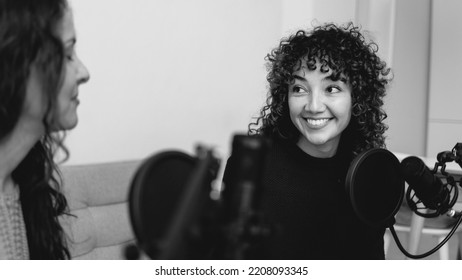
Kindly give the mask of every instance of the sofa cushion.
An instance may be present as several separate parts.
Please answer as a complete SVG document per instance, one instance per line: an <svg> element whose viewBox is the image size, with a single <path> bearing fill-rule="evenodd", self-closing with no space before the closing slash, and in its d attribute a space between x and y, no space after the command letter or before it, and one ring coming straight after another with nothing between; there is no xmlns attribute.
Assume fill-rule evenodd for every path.
<svg viewBox="0 0 462 280"><path fill-rule="evenodd" d="M126 162L118 162L82 165L66 166L61 167L63 178L63 190L67 198L72 215L64 217L61 221L69 239L69 247L73 259L124 259L123 249L126 245L134 241L134 234L131 227L128 208L128 195L132 178L141 162L137 161L128 161Z"/></svg>

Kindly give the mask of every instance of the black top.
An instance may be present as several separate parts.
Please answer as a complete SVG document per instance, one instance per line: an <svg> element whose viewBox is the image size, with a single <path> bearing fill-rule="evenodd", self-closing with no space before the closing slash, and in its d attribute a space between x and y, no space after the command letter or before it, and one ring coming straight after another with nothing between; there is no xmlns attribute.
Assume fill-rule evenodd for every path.
<svg viewBox="0 0 462 280"><path fill-rule="evenodd" d="M355 214L345 188L345 179L350 161L348 157L339 152L333 158L316 158L307 154L294 144L281 141L274 141L267 156L262 181L262 191L259 197L260 213L264 219L273 230L271 236L253 241L251 246L246 252L246 258L253 259L384 259L384 246L383 242L384 228L373 228L363 223ZM228 172L233 166L233 156L228 161L224 176L225 188L233 183Z"/></svg>

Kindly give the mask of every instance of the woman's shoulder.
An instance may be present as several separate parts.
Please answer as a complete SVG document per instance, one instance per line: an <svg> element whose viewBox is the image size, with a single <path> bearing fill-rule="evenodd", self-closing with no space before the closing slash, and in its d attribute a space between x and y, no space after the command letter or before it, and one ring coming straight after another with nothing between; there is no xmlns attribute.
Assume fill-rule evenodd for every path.
<svg viewBox="0 0 462 280"><path fill-rule="evenodd" d="M26 230L22 213L21 204L19 198L19 188L14 188L18 191L4 195L5 194L0 195L0 259L28 259L29 257L27 243Z"/></svg>

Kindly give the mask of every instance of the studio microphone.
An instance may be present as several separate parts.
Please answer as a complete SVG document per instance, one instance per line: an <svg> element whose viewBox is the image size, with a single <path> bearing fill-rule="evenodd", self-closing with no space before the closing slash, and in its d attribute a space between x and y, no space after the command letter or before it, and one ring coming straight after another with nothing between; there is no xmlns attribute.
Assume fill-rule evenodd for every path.
<svg viewBox="0 0 462 280"><path fill-rule="evenodd" d="M228 162L228 175L222 195L223 200L223 218L225 223L224 232L224 247L219 254L219 258L230 259L244 259L246 248L256 239L263 237L266 233L267 229L262 223L259 216L260 200L262 189L262 177L265 165L265 160L271 141L263 136L255 135L238 135L233 136L232 149L232 154Z"/></svg>
<svg viewBox="0 0 462 280"><path fill-rule="evenodd" d="M462 216L452 209L457 200L458 194L457 186L453 177L444 171L446 162L453 160L451 156L446 152L442 152L437 156L438 162L432 172L420 158L413 156L408 157L403 160L400 165L402 175L404 179L409 185L406 195L407 204L413 212L420 216L428 218L436 217L446 213L454 218L458 218L452 229L444 239L432 249L425 253L418 255L411 254L403 248L392 226L390 230L394 238L399 249L408 257L416 259L426 257L432 254L441 248L453 235L462 221ZM446 176L446 184L435 174L439 166L442 167L441 173Z"/></svg>
<svg viewBox="0 0 462 280"><path fill-rule="evenodd" d="M418 199L420 199L425 206L429 209L434 210L439 214L443 214L447 212L451 206L450 205L450 195L448 190L445 186L440 178L433 174L423 161L419 157L411 156L404 159L401 163L402 174L405 180L409 184L409 188L413 190Z"/></svg>
<svg viewBox="0 0 462 280"><path fill-rule="evenodd" d="M462 214L451 231L444 240L432 249L425 253L417 255L411 254L403 247L394 228L395 221L394 217L400 208L404 191L404 180L410 184L406 194L406 198L410 208L417 214L424 217L435 217L448 211L455 203L457 199L457 188L448 186L455 186L455 182L451 179L445 184L427 168L423 161L416 157L408 157L401 162L390 152L384 149L375 148L360 153L352 162L348 171L346 181L346 188L351 200L352 205L357 215L362 221L371 226L388 227L400 251L409 258L417 259L426 257L432 254L442 247L454 233L462 220ZM424 208L433 210L433 213L419 213L418 204L424 204Z"/></svg>
<svg viewBox="0 0 462 280"><path fill-rule="evenodd" d="M214 156L213 150L198 146L196 150L196 156L192 156L183 152L174 150L164 151L149 157L143 162L133 177L129 195L129 209L131 222L137 241L137 245L150 259L201 259L208 258L209 251L213 248L213 232L209 229L213 214L213 202L210 198L211 182L216 178L219 167L219 159ZM128 246L125 252L128 259L140 257L134 246Z"/></svg>

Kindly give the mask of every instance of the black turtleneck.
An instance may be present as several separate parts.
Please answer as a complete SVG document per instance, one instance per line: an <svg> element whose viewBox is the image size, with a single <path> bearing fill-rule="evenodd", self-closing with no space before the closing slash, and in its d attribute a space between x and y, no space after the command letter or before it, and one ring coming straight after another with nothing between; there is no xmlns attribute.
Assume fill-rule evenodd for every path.
<svg viewBox="0 0 462 280"><path fill-rule="evenodd" d="M345 179L351 159L340 151L333 158L315 158L305 153L295 144L283 141L274 141L266 159L262 183L262 192L259 198L261 204L260 213L265 221L273 229L270 237L253 241L246 254L246 258L253 259L384 259L384 247L383 240L384 228L372 228L361 222L354 212L345 189ZM232 167L234 158L230 157L226 168L224 178L225 188L233 181L228 172Z"/></svg>

